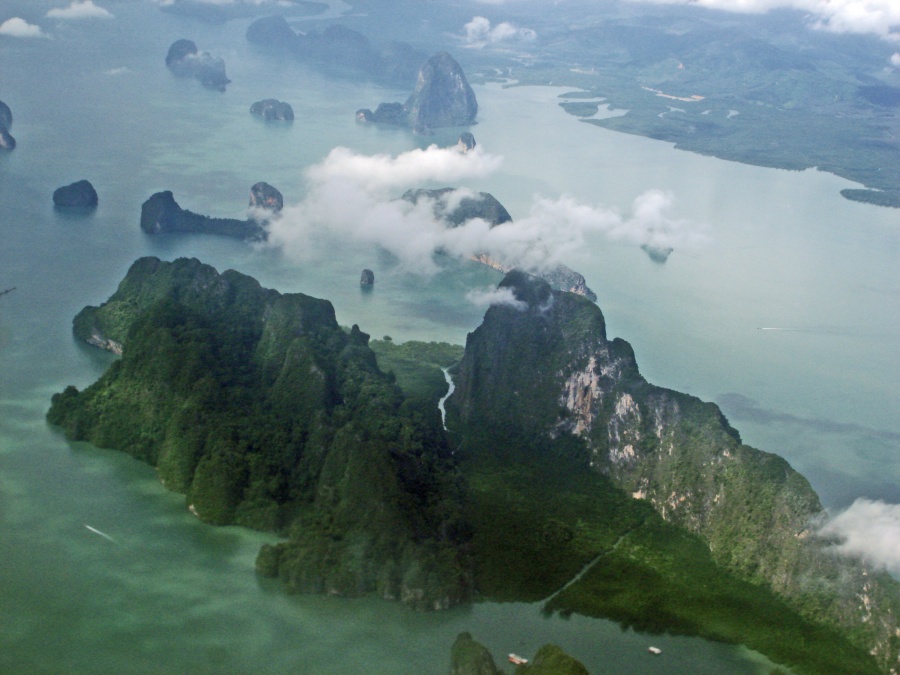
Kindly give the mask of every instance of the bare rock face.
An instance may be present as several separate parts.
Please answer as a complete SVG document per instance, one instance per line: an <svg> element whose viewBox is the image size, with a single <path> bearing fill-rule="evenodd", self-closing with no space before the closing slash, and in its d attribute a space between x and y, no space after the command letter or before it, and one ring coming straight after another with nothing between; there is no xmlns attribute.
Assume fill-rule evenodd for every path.
<svg viewBox="0 0 900 675"><path fill-rule="evenodd" d="M170 47L165 60L166 64L174 74L184 77L193 77L199 80L204 86L221 91L225 91L225 87L231 81L226 77L224 61L220 58L213 57L207 52L200 52L193 41L186 39L180 39L173 43Z"/></svg>
<svg viewBox="0 0 900 675"><path fill-rule="evenodd" d="M283 207L283 196L276 188L265 182L259 182L251 186L249 206L252 208L257 208L276 213L280 212Z"/></svg>
<svg viewBox="0 0 900 675"><path fill-rule="evenodd" d="M373 287L375 279L373 270L367 269L363 269L361 274L360 281L360 285L364 287Z"/></svg>
<svg viewBox="0 0 900 675"><path fill-rule="evenodd" d="M97 206L98 202L98 196L96 191L92 184L86 180L81 180L69 185L61 187L55 190L53 194L53 201L55 206L63 208L92 208Z"/></svg>
<svg viewBox="0 0 900 675"><path fill-rule="evenodd" d="M251 114L261 116L263 119L273 121L294 121L294 113L292 108L288 103L274 99L266 99L253 103L250 109Z"/></svg>

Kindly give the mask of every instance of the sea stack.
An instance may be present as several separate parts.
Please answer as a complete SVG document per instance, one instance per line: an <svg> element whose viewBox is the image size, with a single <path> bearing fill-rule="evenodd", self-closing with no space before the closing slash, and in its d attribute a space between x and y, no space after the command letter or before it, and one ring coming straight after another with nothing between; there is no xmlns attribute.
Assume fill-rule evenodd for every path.
<svg viewBox="0 0 900 675"><path fill-rule="evenodd" d="M370 288L374 286L374 272L369 269L363 269L361 274L360 281L360 286L366 288Z"/></svg>
<svg viewBox="0 0 900 675"><path fill-rule="evenodd" d="M83 209L96 207L98 203L98 196L96 191L92 184L86 180L81 180L74 183L56 189L53 194L53 202L56 207L67 208L81 208Z"/></svg>
<svg viewBox="0 0 900 675"><path fill-rule="evenodd" d="M459 136L457 143L455 147L463 154L470 152L476 147L476 143L474 135L469 132L465 132Z"/></svg>
<svg viewBox="0 0 900 675"><path fill-rule="evenodd" d="M265 182L259 182L251 186L249 206L253 208L261 209L275 213L281 212L283 205L283 196L276 188Z"/></svg>

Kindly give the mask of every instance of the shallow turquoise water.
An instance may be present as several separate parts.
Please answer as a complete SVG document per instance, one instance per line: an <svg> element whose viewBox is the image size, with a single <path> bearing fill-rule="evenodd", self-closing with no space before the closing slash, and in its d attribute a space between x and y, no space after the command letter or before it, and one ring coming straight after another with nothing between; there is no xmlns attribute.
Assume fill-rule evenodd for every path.
<svg viewBox="0 0 900 675"><path fill-rule="evenodd" d="M406 93L333 80L255 54L243 41L244 21L209 27L167 16L142 3L117 3L114 21L52 26L53 40L3 40L0 97L13 108L18 149L0 158L0 288L17 287L0 301L0 672L444 672L455 633L468 629L496 653L531 653L546 641L556 641L599 673L754 673L766 663L738 648L689 639L635 635L602 620L543 618L537 606L484 604L437 614L416 614L380 601L286 596L251 573L255 551L267 535L201 525L185 511L183 499L160 488L152 470L114 452L70 445L42 419L51 395L69 384L85 387L107 367L109 355L73 342L70 319L83 305L105 301L136 256L196 256L220 269L236 268L283 292L298 291L333 300L341 323L356 323L375 336L463 341L483 312L465 300L466 291L498 281L499 274L473 264L456 264L430 279L403 274L379 251L343 242L298 264L277 252L222 239L195 237L147 238L138 231L140 204L154 191L171 188L184 208L220 216L242 216L250 184L266 179L295 204L303 195L302 170L341 144L365 153L400 153L432 140L355 123L351 112ZM636 247L598 237L568 263L586 276L607 318L610 333L632 341L643 372L653 382L711 399L734 393L724 408L749 443L786 455L834 505L861 495L898 499L896 359L900 331L896 274L900 217L897 212L845 202L836 193L846 182L814 171L800 174L754 168L675 151L665 144L594 129L564 114L555 104L556 88L503 89L496 85L477 88L482 113L473 133L486 149L505 158L502 170L470 187L493 192L517 218L528 212L535 193L557 198L562 192L627 211L634 197L650 187L673 191L678 216L707 226L708 247L674 253L664 266L654 264ZM223 95L171 76L161 63L169 43L187 35L226 62L233 83ZM87 218L55 213L49 196L56 187L89 178L100 193L100 207ZM249 103L272 95L292 103L298 120L288 128L261 124L248 114ZM361 294L357 280L363 266L376 270L376 292ZM647 644L663 647L665 659L648 659Z"/></svg>

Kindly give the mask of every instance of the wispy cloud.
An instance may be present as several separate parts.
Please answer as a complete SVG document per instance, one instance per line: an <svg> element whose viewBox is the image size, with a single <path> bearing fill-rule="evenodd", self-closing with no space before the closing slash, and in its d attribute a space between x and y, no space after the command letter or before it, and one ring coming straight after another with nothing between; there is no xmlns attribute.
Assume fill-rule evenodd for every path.
<svg viewBox="0 0 900 675"><path fill-rule="evenodd" d="M859 556L879 567L883 567L893 573L900 573L900 505L865 499L857 499L850 507L834 516L818 531L820 535L838 540L832 547L836 553Z"/></svg>
<svg viewBox="0 0 900 675"><path fill-rule="evenodd" d="M466 44L471 47L479 48L505 41L515 40L528 42L536 39L536 33L533 29L519 27L507 22L492 25L489 19L482 16L474 16L472 20L464 25L465 39Z"/></svg>
<svg viewBox="0 0 900 675"><path fill-rule="evenodd" d="M895 0L631 0L635 2L645 2L657 4L682 4L741 13L764 13L778 9L794 9L807 13L811 24L814 28L840 33L874 34L893 41L900 41L900 3Z"/></svg>
<svg viewBox="0 0 900 675"><path fill-rule="evenodd" d="M683 248L701 245L706 239L696 226L667 215L672 205L672 195L651 189L636 199L628 217L612 209L581 202L571 197L536 198L528 214L516 220L495 227L476 217L454 228L435 217L434 202L421 197L415 204L397 198L406 189L431 184L446 185L485 177L500 167L503 158L487 153L480 144L475 151L463 154L452 148L431 147L395 155L361 155L345 148L334 148L324 160L306 171L307 195L301 203L283 208L281 216L269 222L269 245L278 247L297 260L310 260L333 244L334 240L377 246L391 253L405 271L427 275L438 270L435 253L463 258L475 253L486 253L505 264L540 272L579 255L588 244L589 236L596 234L631 243ZM441 199L451 205L474 192L465 189L458 195L443 195Z"/></svg>
<svg viewBox="0 0 900 675"><path fill-rule="evenodd" d="M900 52L898 52L893 54L890 60L891 64L896 68L900 68Z"/></svg>
<svg viewBox="0 0 900 675"><path fill-rule="evenodd" d="M43 32L39 26L31 24L19 17L13 17L0 24L0 35L4 35L23 38L31 38L48 37Z"/></svg>
<svg viewBox="0 0 900 675"><path fill-rule="evenodd" d="M51 9L47 12L46 17L51 18L68 20L92 18L113 18L113 14L104 8L94 4L92 0L74 0L71 4L64 8L57 8Z"/></svg>
<svg viewBox="0 0 900 675"><path fill-rule="evenodd" d="M527 308L527 303L516 298L513 289L508 287L474 290L466 294L467 301L479 307L485 307L498 305L511 307L521 311Z"/></svg>

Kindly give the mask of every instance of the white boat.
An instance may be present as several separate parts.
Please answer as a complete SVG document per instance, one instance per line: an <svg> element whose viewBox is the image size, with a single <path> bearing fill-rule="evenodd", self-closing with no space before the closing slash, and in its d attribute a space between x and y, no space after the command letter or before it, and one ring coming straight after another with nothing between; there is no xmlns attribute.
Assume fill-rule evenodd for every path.
<svg viewBox="0 0 900 675"><path fill-rule="evenodd" d="M516 665L523 665L528 663L528 660L524 658L513 653L508 655L508 661Z"/></svg>
<svg viewBox="0 0 900 675"><path fill-rule="evenodd" d="M650 646L649 648L648 646L648 652L652 654L657 655L661 654L662 650L661 649L654 646Z"/></svg>

